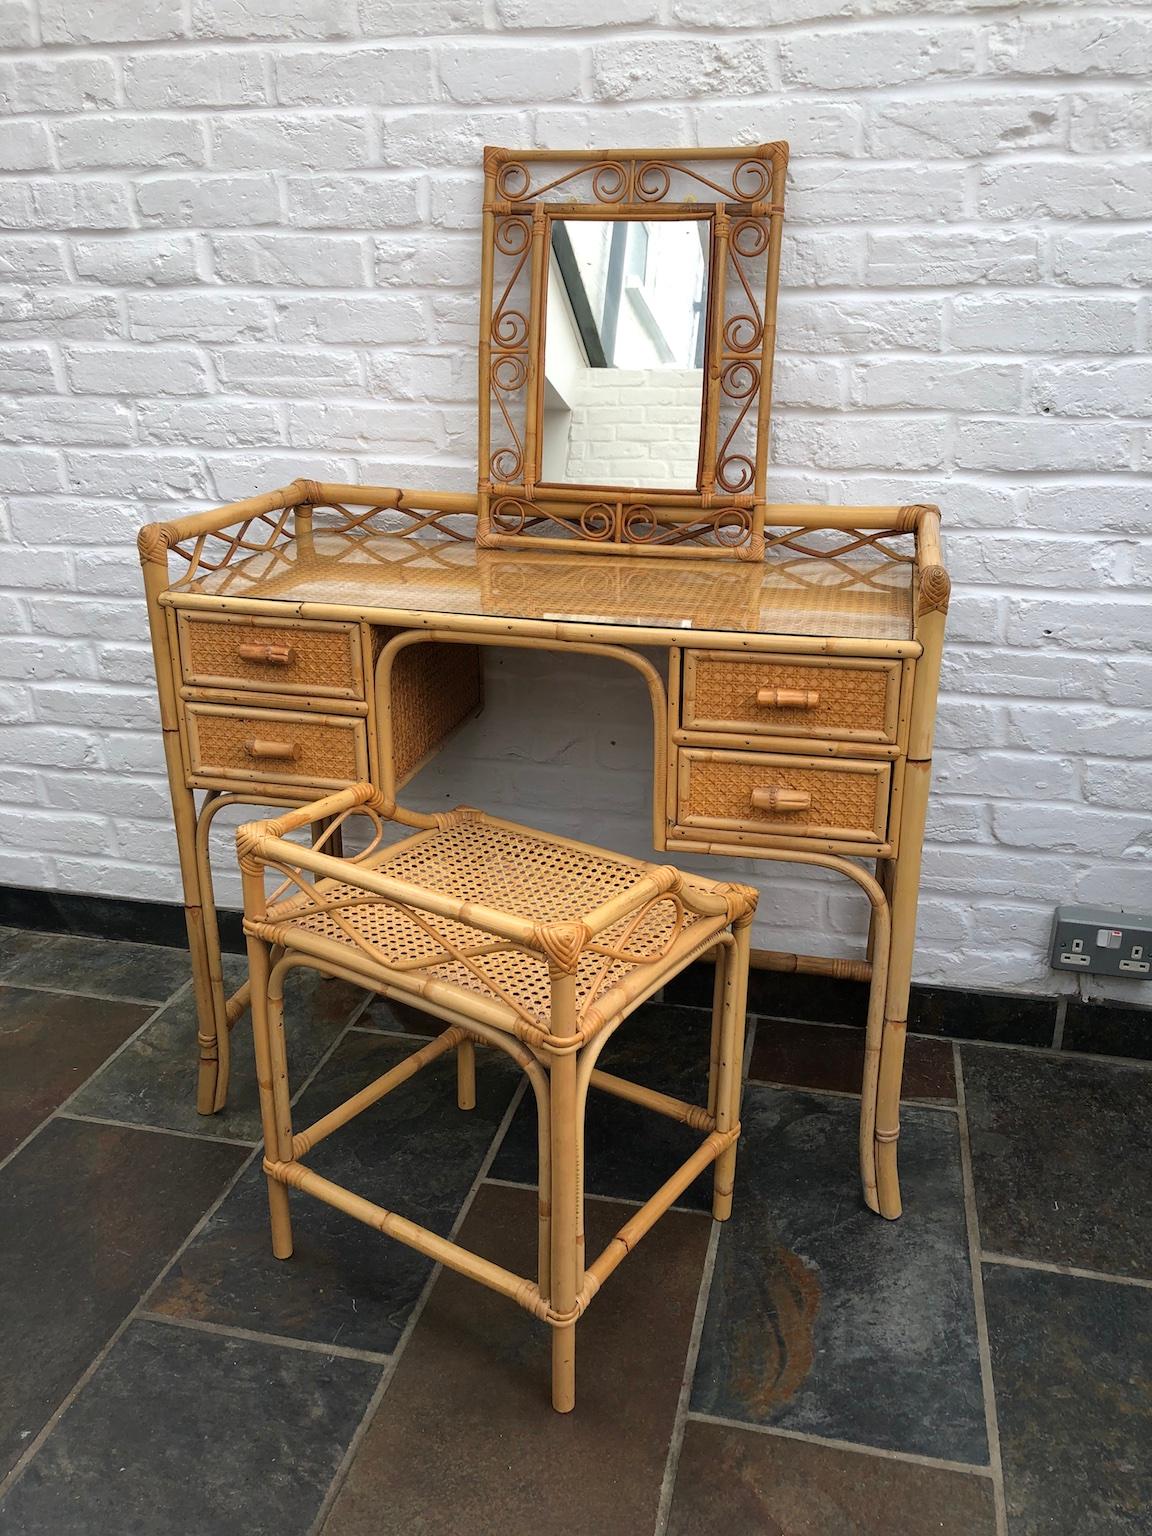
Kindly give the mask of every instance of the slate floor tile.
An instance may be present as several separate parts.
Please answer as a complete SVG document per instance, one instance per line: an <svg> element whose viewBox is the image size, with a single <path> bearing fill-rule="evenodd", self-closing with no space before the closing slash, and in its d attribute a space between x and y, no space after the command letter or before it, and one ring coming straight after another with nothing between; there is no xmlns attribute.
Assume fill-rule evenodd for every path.
<svg viewBox="0 0 1152 1536"><path fill-rule="evenodd" d="M996 1536L992 1481L986 1477L729 1426L689 1420L681 1452L667 1536L851 1536Z"/></svg>
<svg viewBox="0 0 1152 1536"><path fill-rule="evenodd" d="M586 1122L585 1168L586 1186L589 1193L630 1200L645 1200L700 1146L701 1134L658 1114L593 1089L589 1095ZM695 1008L650 1003L629 1018L610 1040L599 1060L598 1067L693 1103L706 1104L711 1016ZM528 1092L522 1102L492 1167L491 1176L535 1185L537 1176L537 1123L534 1097ZM711 1176L705 1173L677 1200L679 1206L710 1210Z"/></svg>
<svg viewBox="0 0 1152 1536"><path fill-rule="evenodd" d="M60 1421L0 1509L2 1536L252 1536L256 1533L305 1536L380 1377L380 1366L207 1333L139 1320L129 1327Z"/></svg>
<svg viewBox="0 0 1152 1536"><path fill-rule="evenodd" d="M607 1282L577 1328L577 1407L569 1416L550 1409L548 1330L510 1302L452 1272L441 1272L324 1528L324 1536L560 1536L638 1536L653 1531L708 1239L709 1224L690 1214L667 1213ZM536 1201L530 1192L484 1185L464 1224L460 1241L524 1275L536 1271ZM589 1251L597 1253L631 1209L596 1200L588 1205Z"/></svg>
<svg viewBox="0 0 1152 1536"><path fill-rule="evenodd" d="M1152 1011L1149 1007L1104 1000L1092 1001L1068 997L1063 1036L1063 1048L1069 1051L1121 1056L1147 1060L1152 1059Z"/></svg>
<svg viewBox="0 0 1152 1536"><path fill-rule="evenodd" d="M50 942L52 935L31 930L0 926L0 980L5 980L14 966L28 959L32 952L42 948Z"/></svg>
<svg viewBox="0 0 1152 1536"><path fill-rule="evenodd" d="M1053 1273L985 1264L984 1280L1010 1536L1147 1536L1152 1499L1152 1290Z"/></svg>
<svg viewBox="0 0 1152 1536"><path fill-rule="evenodd" d="M171 1271L149 1306L161 1313L378 1352L392 1351L433 1267L427 1258L300 1192L291 1195L295 1251L290 1261L275 1260L270 1251L265 1177L257 1165L249 1169ZM447 1236L507 1109L519 1075L490 1052L478 1054L477 1108L465 1113L456 1107L454 1057L435 1062L315 1149L306 1159L308 1167L374 1201ZM414 1043L356 1031L345 1039L296 1108L294 1124L305 1127L418 1048Z"/></svg>
<svg viewBox="0 0 1152 1536"><path fill-rule="evenodd" d="M1152 1278L1152 1074L1145 1069L1072 1058L1030 1056L1008 1051L961 1047L976 1194L984 1251L1113 1273Z"/></svg>
<svg viewBox="0 0 1152 1536"><path fill-rule="evenodd" d="M44 987L91 996L128 998L157 1004L166 1000L190 978L190 961L186 950L71 935L54 935L8 930L0 947L0 979L9 984Z"/></svg>
<svg viewBox="0 0 1152 1536"><path fill-rule="evenodd" d="M246 1013L233 1030L231 1083L226 1107L216 1115L200 1116L196 1109L196 1015L190 990L162 1011L145 1032L83 1090L74 1105L77 1112L136 1123L155 1125L196 1134L256 1142L261 1134L250 1019ZM288 973L285 986L289 1061L293 1081L299 1084L331 1045L363 995L359 988L298 968ZM240 985L247 973L245 962L238 957L224 957L225 979L229 990Z"/></svg>
<svg viewBox="0 0 1152 1536"><path fill-rule="evenodd" d="M74 994L48 992L0 985L0 1159L18 1145L43 1119L68 1098L118 1045L148 1018L152 1006L78 997Z"/></svg>
<svg viewBox="0 0 1152 1536"><path fill-rule="evenodd" d="M862 1030L762 1019L758 1021L749 1078L811 1089L829 1089L856 1094L860 1092L864 1058L864 1034ZM951 1043L909 1035L904 1056L903 1099L936 1103L956 1103Z"/></svg>
<svg viewBox="0 0 1152 1536"><path fill-rule="evenodd" d="M722 1231L692 1398L693 1409L722 1418L776 1426L835 1439L983 1466L988 1458L966 1235L957 1124L954 1117L923 1109L904 1109L900 1147L904 1216L886 1223L865 1208L859 1192L856 1159L857 1106L849 1100L748 1085L733 1215Z"/></svg>
<svg viewBox="0 0 1152 1536"><path fill-rule="evenodd" d="M17 1155L0 1176L0 1228L4 1258L0 1266L0 1335L4 1340L4 1365L0 1380L0 1476L16 1460L238 1167L244 1153L233 1147L130 1129L56 1119Z"/></svg>

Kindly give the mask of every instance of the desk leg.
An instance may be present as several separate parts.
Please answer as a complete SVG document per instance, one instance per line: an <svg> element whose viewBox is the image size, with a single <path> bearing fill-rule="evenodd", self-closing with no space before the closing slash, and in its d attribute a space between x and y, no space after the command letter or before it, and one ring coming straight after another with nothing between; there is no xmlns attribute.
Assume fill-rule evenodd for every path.
<svg viewBox="0 0 1152 1536"><path fill-rule="evenodd" d="M168 584L167 540L155 529L144 528L139 543L157 683L163 746L173 814L186 918L198 1028L199 1057L197 1107L201 1114L211 1113L215 1102L218 1062L219 1022L213 1005L208 941L205 933L203 907L196 853L196 808L194 794L186 784L178 724L178 682L174 657L174 622L159 601Z"/></svg>
<svg viewBox="0 0 1152 1536"><path fill-rule="evenodd" d="M169 767L173 809L182 879L197 1019L198 1072L197 1079L197 1111L204 1116L216 1110L222 1039L225 1063L228 1049L227 1024L222 1011L216 1010L212 971L220 966L214 907L206 924L200 862L197 856L198 836L197 818L194 793L177 781L171 761ZM175 733L165 732L166 751L170 740L177 759L179 751Z"/></svg>
<svg viewBox="0 0 1152 1536"><path fill-rule="evenodd" d="M899 1108L919 891L922 849L932 761L907 761L899 855L892 866L890 883L892 923L891 951L888 964L876 1115L876 1172L880 1215L894 1220L902 1211L898 1173Z"/></svg>

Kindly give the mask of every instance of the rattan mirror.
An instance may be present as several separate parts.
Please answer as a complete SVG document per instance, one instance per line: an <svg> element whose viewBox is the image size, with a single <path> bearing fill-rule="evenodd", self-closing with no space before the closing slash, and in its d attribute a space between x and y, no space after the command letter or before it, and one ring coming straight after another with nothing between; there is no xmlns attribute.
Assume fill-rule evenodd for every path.
<svg viewBox="0 0 1152 1536"><path fill-rule="evenodd" d="M487 546L548 548L762 558L768 432L787 145L777 142L745 150L486 151L480 339L479 543Z"/></svg>

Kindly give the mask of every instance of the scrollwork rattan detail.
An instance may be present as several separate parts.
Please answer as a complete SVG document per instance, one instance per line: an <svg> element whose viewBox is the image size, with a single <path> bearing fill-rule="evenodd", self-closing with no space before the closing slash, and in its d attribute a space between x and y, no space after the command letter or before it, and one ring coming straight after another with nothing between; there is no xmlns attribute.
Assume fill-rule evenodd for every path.
<svg viewBox="0 0 1152 1536"><path fill-rule="evenodd" d="M749 557L753 515L750 509L731 506L709 511L662 509L644 502L630 502L623 497L570 504L533 501L521 496L502 496L492 502L490 513L491 525L502 535L531 537L546 528L556 537L611 546L617 551L652 546L697 545L706 537L715 545ZM679 512L674 521L666 516L669 510Z"/></svg>
<svg viewBox="0 0 1152 1536"><path fill-rule="evenodd" d="M486 150L485 240L481 303L481 454L477 542L486 547L561 540L590 549L762 559L767 446L786 145L777 142L745 150L571 152ZM551 218L578 217L688 217L710 221L709 302L699 477L694 490L666 493L610 487L554 488L545 496L539 487L545 303Z"/></svg>
<svg viewBox="0 0 1152 1536"><path fill-rule="evenodd" d="M524 393L532 363L530 353L531 327L528 313L518 306L517 291L523 287L532 246L532 226L529 218L509 215L496 219L493 235L494 250L506 261L509 269L494 303L489 323L490 362L489 367L490 396L497 408L508 439L490 452L486 473L492 481L516 483L525 477L524 434L517 418L523 414L523 406L516 403Z"/></svg>
<svg viewBox="0 0 1152 1536"><path fill-rule="evenodd" d="M701 189L727 202L757 206L767 203L773 194L773 156L764 152L784 149L782 145L765 145L743 153L737 149L707 154L707 161L697 152L654 154L621 150L575 157L577 162L567 169L557 170L554 163L563 158L554 152L487 151L486 168L492 168L495 199L502 205L525 205L553 196L561 205L592 200L607 207L649 205L669 200L688 203L701 200ZM530 163L554 162L534 181ZM707 173L703 165L719 159L722 169ZM669 196L675 190L682 195L677 199ZM554 197L563 189L565 198Z"/></svg>

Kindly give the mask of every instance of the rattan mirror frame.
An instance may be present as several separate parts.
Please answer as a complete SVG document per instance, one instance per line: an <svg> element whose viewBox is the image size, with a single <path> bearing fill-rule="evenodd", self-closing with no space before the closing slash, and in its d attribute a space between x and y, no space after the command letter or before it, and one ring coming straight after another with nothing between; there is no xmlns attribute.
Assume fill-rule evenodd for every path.
<svg viewBox="0 0 1152 1536"><path fill-rule="evenodd" d="M756 560L763 559L767 461L787 143L775 142L744 149L485 150L479 354L478 544L487 547L556 547L572 552L707 556ZM707 337L698 480L692 491L616 486L540 485L540 434L546 290L551 221L581 217L600 219L707 219L710 227Z"/></svg>

